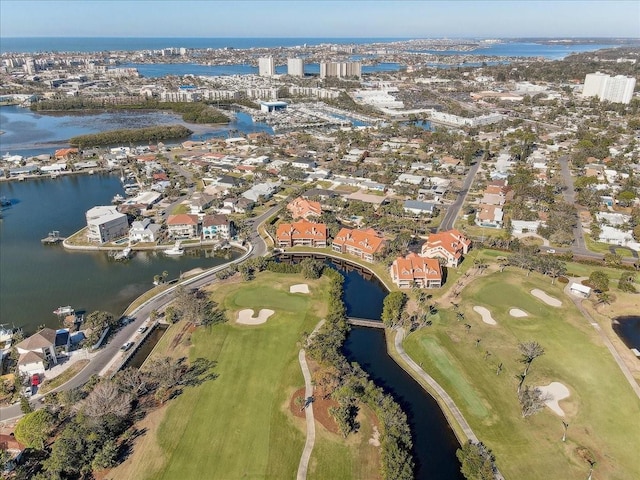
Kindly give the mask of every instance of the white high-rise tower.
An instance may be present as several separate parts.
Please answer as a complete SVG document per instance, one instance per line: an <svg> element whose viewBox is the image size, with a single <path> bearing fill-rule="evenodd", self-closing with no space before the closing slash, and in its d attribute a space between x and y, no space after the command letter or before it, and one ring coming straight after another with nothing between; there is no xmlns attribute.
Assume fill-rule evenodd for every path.
<svg viewBox="0 0 640 480"><path fill-rule="evenodd" d="M304 75L304 64L303 59L299 58L289 58L287 65L287 71L288 75L292 76L303 77Z"/></svg>
<svg viewBox="0 0 640 480"><path fill-rule="evenodd" d="M258 63L259 69L259 75L269 77L275 75L275 63L273 57L263 57L259 59Z"/></svg>

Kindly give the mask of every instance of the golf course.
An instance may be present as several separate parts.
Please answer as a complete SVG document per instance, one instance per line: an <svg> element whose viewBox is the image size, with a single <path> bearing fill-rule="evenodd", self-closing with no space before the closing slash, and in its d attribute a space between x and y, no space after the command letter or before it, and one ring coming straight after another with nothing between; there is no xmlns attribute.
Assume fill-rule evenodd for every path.
<svg viewBox="0 0 640 480"><path fill-rule="evenodd" d="M637 443L640 420L640 402L596 332L563 291L565 285L536 273L529 276L521 269L509 268L503 272L495 271L474 279L463 289L455 307L440 310L433 318L433 325L414 332L403 342L407 353L451 395L480 440L493 450L499 468L506 478L538 480L556 478L584 480L593 467L593 478L640 479ZM519 376L525 369L518 344L537 341L545 352L532 362L523 385L533 387L553 385L569 391L569 396L558 403L564 417L546 407L536 414L523 419L517 393ZM564 427L566 423L566 441L562 441Z"/></svg>
<svg viewBox="0 0 640 480"><path fill-rule="evenodd" d="M305 441L305 420L292 414L290 406L293 393L305 385L298 360L304 332L310 332L323 317L330 299L324 294L327 279L307 280L300 275L263 272L250 282L241 282L238 277L209 287L210 296L226 311L227 323L207 327L198 327L183 336L180 322L172 326L151 355L187 356L191 359L202 357L216 361L217 378L194 388L187 389L179 396L148 415L139 424L147 430L136 442L133 452L123 464L109 473L108 478L167 479L295 478ZM372 416L366 412L359 416L361 431L345 440L316 423L316 439L307 478L314 479L338 478L378 478L379 462L376 448L367 444L373 430ZM263 323L251 325L237 323L239 311L273 311ZM308 284L310 293L290 293L291 285Z"/></svg>

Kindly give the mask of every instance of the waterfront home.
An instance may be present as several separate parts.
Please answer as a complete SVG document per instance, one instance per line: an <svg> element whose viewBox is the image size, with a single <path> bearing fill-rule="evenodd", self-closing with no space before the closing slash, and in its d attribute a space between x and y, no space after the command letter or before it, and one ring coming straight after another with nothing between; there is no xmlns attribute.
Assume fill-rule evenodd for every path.
<svg viewBox="0 0 640 480"><path fill-rule="evenodd" d="M202 213L212 205L214 197L201 192L196 192L189 201L190 213L198 215L196 214Z"/></svg>
<svg viewBox="0 0 640 480"><path fill-rule="evenodd" d="M20 356L18 360L18 368L20 373L31 376L35 374L44 374L45 368L49 365L57 364L57 358L55 350L56 342L56 331L50 328L44 328L16 345L16 349Z"/></svg>
<svg viewBox="0 0 640 480"><path fill-rule="evenodd" d="M461 232L456 229L444 231L438 233L430 234L426 242L421 249L421 256L426 258L437 259L442 259L447 267L456 267L463 261L463 255L467 254L471 246L471 240L467 239Z"/></svg>
<svg viewBox="0 0 640 480"><path fill-rule="evenodd" d="M278 226L276 234L276 242L279 248L298 246L309 246L319 248L323 248L327 246L327 228L325 224L319 223L313 223L306 220L302 220L292 223L282 223Z"/></svg>
<svg viewBox="0 0 640 480"><path fill-rule="evenodd" d="M369 262L374 262L374 255L382 252L385 246L384 239L374 230L370 228L365 230L342 228L333 240L332 245L332 250L336 252L350 254Z"/></svg>
<svg viewBox="0 0 640 480"><path fill-rule="evenodd" d="M161 227L161 225L153 224L149 218L145 218L142 220L133 222L129 231L129 242L156 242L159 238Z"/></svg>
<svg viewBox="0 0 640 480"><path fill-rule="evenodd" d="M224 215L205 215L202 219L202 239L210 239L219 238L229 240L233 235L233 223Z"/></svg>
<svg viewBox="0 0 640 480"><path fill-rule="evenodd" d="M104 243L109 242L127 235L129 228L128 220L126 215L120 212L113 206L96 206L86 212L86 218L88 230L87 239L91 242Z"/></svg>
<svg viewBox="0 0 640 480"><path fill-rule="evenodd" d="M292 215L293 219L302 218L307 219L312 216L319 217L322 213L322 208L320 203L318 202L308 200L301 197L297 197L297 198L293 200L287 205L287 209Z"/></svg>
<svg viewBox="0 0 640 480"><path fill-rule="evenodd" d="M411 288L415 286L419 288L438 288L442 286L442 269L438 259L421 257L414 253L411 253L405 257L399 257L394 260L390 268L390 272L392 280L399 288Z"/></svg>
<svg viewBox="0 0 640 480"><path fill-rule="evenodd" d="M171 238L176 240L196 238L199 234L199 219L197 215L189 214L180 214L176 215L170 215L167 220L167 225L168 233Z"/></svg>

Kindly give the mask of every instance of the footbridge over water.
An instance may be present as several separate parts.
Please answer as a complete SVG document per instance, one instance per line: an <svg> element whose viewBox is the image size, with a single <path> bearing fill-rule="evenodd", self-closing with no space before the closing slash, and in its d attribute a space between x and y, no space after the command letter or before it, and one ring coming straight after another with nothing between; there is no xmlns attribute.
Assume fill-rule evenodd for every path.
<svg viewBox="0 0 640 480"><path fill-rule="evenodd" d="M347 317L347 323L352 325L368 327L373 328L385 329L386 328L383 322L378 320L374 320L354 317Z"/></svg>

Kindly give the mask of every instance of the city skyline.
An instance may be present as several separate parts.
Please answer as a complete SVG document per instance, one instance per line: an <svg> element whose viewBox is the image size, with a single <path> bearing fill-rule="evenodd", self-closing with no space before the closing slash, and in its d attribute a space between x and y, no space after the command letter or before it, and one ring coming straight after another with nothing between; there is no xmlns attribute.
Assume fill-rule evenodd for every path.
<svg viewBox="0 0 640 480"><path fill-rule="evenodd" d="M0 29L2 37L290 37L308 38L319 37L422 38L448 37L465 38L590 37L640 37L640 3L635 1L541 1L533 2L511 1L399 1L391 2L369 1L235 1L128 1L59 1L3 0L0 4ZM110 19L99 23L95 19Z"/></svg>

